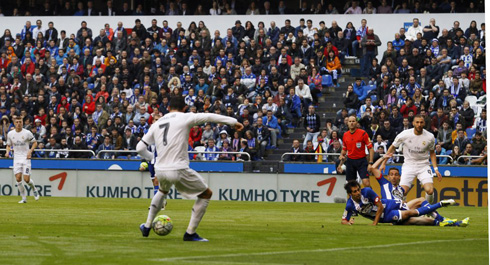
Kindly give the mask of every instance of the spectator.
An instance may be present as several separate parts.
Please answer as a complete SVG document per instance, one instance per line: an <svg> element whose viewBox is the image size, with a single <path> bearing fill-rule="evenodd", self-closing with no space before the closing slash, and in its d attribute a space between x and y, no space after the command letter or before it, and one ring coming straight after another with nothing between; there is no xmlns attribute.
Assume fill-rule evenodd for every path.
<svg viewBox="0 0 490 265"><path fill-rule="evenodd" d="M321 123L319 115L315 112L315 108L311 104L308 108L308 112L304 117L304 126L306 129L306 134L303 146L306 150L307 141L316 141L320 129Z"/></svg>
<svg viewBox="0 0 490 265"><path fill-rule="evenodd" d="M454 142L454 145L459 147L459 150L465 150L467 145L470 144L470 140L465 136L465 131L462 129L458 129L457 132L457 137Z"/></svg>
<svg viewBox="0 0 490 265"><path fill-rule="evenodd" d="M312 97L311 92L309 87L305 84L303 79L299 79L296 87L295 88L295 94L299 97L302 102L303 106L304 109L312 104Z"/></svg>
<svg viewBox="0 0 490 265"><path fill-rule="evenodd" d="M477 131L484 133L482 132L486 132L487 126L487 122L486 111L487 113L486 109L483 109L481 112L480 117L477 118L474 125Z"/></svg>
<svg viewBox="0 0 490 265"><path fill-rule="evenodd" d="M257 122L252 134L256 136L256 141L258 144L258 146L256 146L256 152L258 159L263 160L264 158L266 148L268 145L271 138L272 131L266 126L264 124L267 118L265 116L264 119L257 119ZM249 145L250 147L250 142Z"/></svg>
<svg viewBox="0 0 490 265"><path fill-rule="evenodd" d="M313 143L311 140L308 140L306 143L304 150L304 153L315 153L315 151ZM305 162L315 162L315 156L311 155L305 155L303 159L304 159Z"/></svg>
<svg viewBox="0 0 490 265"><path fill-rule="evenodd" d="M112 142L111 136L105 134L103 143L99 146L96 153L98 154L96 155L102 159L114 159L115 157L115 153L111 152L103 152L102 155L99 155L100 152L104 150L105 151L109 151L114 150L114 146L110 143Z"/></svg>
<svg viewBox="0 0 490 265"><path fill-rule="evenodd" d="M387 144L388 146L392 144L396 136L396 132L394 128L391 127L391 124L389 120L385 120L383 124L383 126L380 130L379 134L382 138L383 139L387 141Z"/></svg>
<svg viewBox="0 0 490 265"><path fill-rule="evenodd" d="M466 157L462 157L465 156L474 156L478 155L474 151L472 146L471 143L467 143L465 146L464 150L461 157L459 157L457 161L459 165L471 165L471 160L474 158Z"/></svg>
<svg viewBox="0 0 490 265"><path fill-rule="evenodd" d="M302 153L304 152L300 145L300 141L298 139L294 139L293 142L292 147L290 151L292 153ZM297 162L303 161L305 157L306 156L298 155L289 155L289 157L288 161Z"/></svg>
<svg viewBox="0 0 490 265"><path fill-rule="evenodd" d="M406 39L411 41L415 41L417 37L418 32L419 33L423 34L423 30L421 26L419 24L419 19L414 17L412 26L410 27L409 28L405 36L406 36Z"/></svg>
<svg viewBox="0 0 490 265"><path fill-rule="evenodd" d="M452 137L451 139L452 130L449 124L449 122L450 121L446 120L444 121L443 121L442 125L439 130L438 128L437 138L437 142L441 144L441 146L447 150L451 149L452 143Z"/></svg>
<svg viewBox="0 0 490 265"><path fill-rule="evenodd" d="M378 46L381 46L381 42L379 38L375 33L374 35L374 30L371 28L369 28L366 35L361 39L361 43L363 48L363 62L361 71L363 75L364 76L368 76L369 72L369 66L374 58L378 55Z"/></svg>
<svg viewBox="0 0 490 265"><path fill-rule="evenodd" d="M220 151L218 147L216 146L215 145L215 140L213 139L208 139L207 143L207 147L205 150L205 152L218 152ZM204 159L208 161L217 161L219 156L217 153L205 153L204 155Z"/></svg>
<svg viewBox="0 0 490 265"><path fill-rule="evenodd" d="M482 135L482 133L477 131L471 140L471 143L475 153L477 154L481 154L484 150L487 145L487 141L486 140Z"/></svg>
<svg viewBox="0 0 490 265"><path fill-rule="evenodd" d="M435 147L435 152L437 156L443 156L437 158L437 164L440 165L444 165L448 164L448 159L447 157L443 157L447 155L446 151L439 142L438 142Z"/></svg>

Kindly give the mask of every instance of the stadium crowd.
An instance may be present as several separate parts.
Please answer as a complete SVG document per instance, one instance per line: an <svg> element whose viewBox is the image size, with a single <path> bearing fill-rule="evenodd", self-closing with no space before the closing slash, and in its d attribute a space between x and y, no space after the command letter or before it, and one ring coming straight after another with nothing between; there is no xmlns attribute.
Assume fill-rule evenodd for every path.
<svg viewBox="0 0 490 265"><path fill-rule="evenodd" d="M123 0L91 1L44 0L40 1L13 1L0 4L0 16L56 16L124 16L135 15L139 16L148 15L271 15L300 14L355 14L420 13L471 13L484 12L484 1L455 0L451 1L444 0L416 1L389 1L385 0L351 1L341 1L325 3L321 1L301 1L301 7L288 6L287 1L279 0L251 1L229 0L197 2L176 0L172 1L131 1Z"/></svg>
<svg viewBox="0 0 490 265"><path fill-rule="evenodd" d="M25 128L31 130L44 151L35 152L35 157L88 158L91 154L49 150L62 149L92 150L97 153L103 150L132 150L157 116L166 115L169 98L184 96L190 112L210 112L236 117L246 128L241 134L222 124L208 124L193 127L189 138L189 150L234 151L247 152L255 160L264 158L266 148L277 148L277 138L287 136L287 127L305 127L305 139L293 141L292 152L316 152L340 153L343 133L347 130L345 119L349 113L359 116L359 125L368 131L378 153L384 152L399 131L410 127L411 117L419 113L426 115L426 127L438 137L437 154L449 153L457 164L476 164L486 162L478 159L459 159L459 155L486 155L486 109L474 120L475 112L466 99L468 94L482 100L486 98L485 61L485 28L474 21L464 31L456 20L451 30L443 29L441 35L434 19L426 26L418 25L418 19L406 33L402 27L385 49L364 18L357 30L350 21L343 30L334 20L328 28L323 20L317 27L309 20L301 19L296 26L287 18L281 28L273 21L268 28L262 21L255 26L248 20L244 25L238 20L225 33L208 29L203 21L193 22L185 28L179 21L173 29L165 19L159 23L155 18L147 28L137 18L133 27L125 28L122 22L92 30L85 20L76 33L58 30L52 21L43 26L43 21L26 22L22 29L6 30L0 40L0 147L4 147L7 132L13 128L12 117L18 114L24 118ZM326 120L324 130L316 110L324 76L331 76L334 86L342 70L342 61L354 55L361 59L363 77L350 85L345 95L345 106L334 121ZM245 156L225 154L204 154L203 160L246 160ZM101 158L134 157L135 153L104 153ZM312 161L314 157L291 156L291 160ZM475 127L476 136L466 135L465 129ZM378 52L383 54L381 62L376 59ZM331 162L337 158L324 156Z"/></svg>

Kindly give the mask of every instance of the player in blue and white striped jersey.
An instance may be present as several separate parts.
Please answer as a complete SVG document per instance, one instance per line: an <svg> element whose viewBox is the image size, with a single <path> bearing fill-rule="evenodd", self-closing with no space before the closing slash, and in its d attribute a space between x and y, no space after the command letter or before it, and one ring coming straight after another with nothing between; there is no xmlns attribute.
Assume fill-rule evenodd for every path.
<svg viewBox="0 0 490 265"><path fill-rule="evenodd" d="M404 188L399 185L401 179L399 170L396 168L389 168L388 174L385 178L379 168L379 167L384 160L389 159L392 155L385 155L378 159L373 165L370 173L375 177L378 182L380 186L381 191L381 195L383 199L398 199L406 202L406 197L404 196L405 192Z"/></svg>
<svg viewBox="0 0 490 265"><path fill-rule="evenodd" d="M370 173L375 177L378 182L380 186L381 198L389 200L398 200L406 202L405 190L400 184L401 177L399 169L393 167L388 170L388 174L385 178L379 168L383 161L392 157L392 154L386 154L378 159L373 165ZM420 207L428 204L424 198L420 197L409 201L406 204L409 209L416 209ZM445 220L450 223L458 221L454 219L447 219L442 216L435 210L431 212L430 211L429 216L441 222Z"/></svg>

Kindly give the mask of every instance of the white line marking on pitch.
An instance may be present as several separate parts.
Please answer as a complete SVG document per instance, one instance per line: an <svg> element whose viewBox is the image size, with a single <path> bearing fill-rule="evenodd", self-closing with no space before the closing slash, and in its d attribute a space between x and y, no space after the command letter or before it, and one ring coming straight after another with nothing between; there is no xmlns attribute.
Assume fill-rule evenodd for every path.
<svg viewBox="0 0 490 265"><path fill-rule="evenodd" d="M226 258L248 256L257 256L278 255L285 254L308 253L323 252L344 251L366 249L370 249L384 247L389 247L404 246L422 244L440 243L445 242L451 242L456 239L448 239L446 240L418 241L414 242L400 243L379 245L355 247L333 248L322 249L304 250L280 251L265 252L247 253L237 253L214 255L209 255L197 256L177 257L157 259L152 259L152 261L173 261L186 260L199 259L222 258ZM466 239L457 239L460 241L485 240L489 240L485 238L468 238Z"/></svg>

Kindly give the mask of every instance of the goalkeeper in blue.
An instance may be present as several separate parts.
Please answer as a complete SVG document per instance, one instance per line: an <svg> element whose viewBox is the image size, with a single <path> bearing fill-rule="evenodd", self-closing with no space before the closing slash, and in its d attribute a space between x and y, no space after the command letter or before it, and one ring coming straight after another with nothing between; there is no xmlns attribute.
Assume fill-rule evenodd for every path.
<svg viewBox="0 0 490 265"><path fill-rule="evenodd" d="M372 225L376 225L379 223L388 223L400 225L427 225L450 226L467 226L469 222L469 217L459 222L442 222L436 219L430 218L423 216L435 211L440 208L455 204L455 200L444 200L435 204L430 205L428 202L422 203L420 208L414 209L410 209L404 201L397 199L393 200L381 199L372 189L368 187L361 189L360 184L355 180L347 182L344 187L349 196L341 223L347 225L353 225L352 214L358 214L373 221Z"/></svg>

